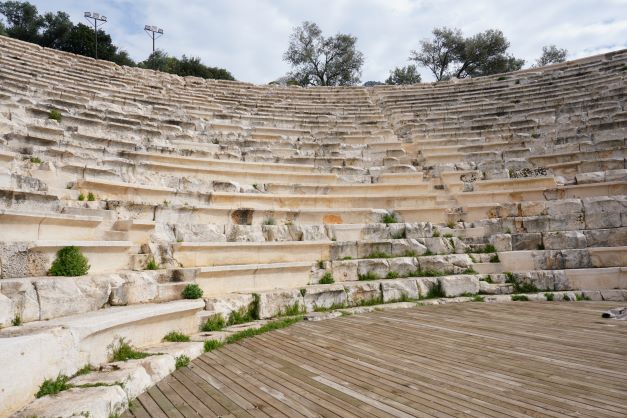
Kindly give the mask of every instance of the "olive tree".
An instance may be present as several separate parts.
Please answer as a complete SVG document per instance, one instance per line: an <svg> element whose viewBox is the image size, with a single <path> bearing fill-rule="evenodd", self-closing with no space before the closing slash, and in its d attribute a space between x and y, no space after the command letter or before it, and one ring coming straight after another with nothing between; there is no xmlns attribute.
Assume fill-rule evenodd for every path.
<svg viewBox="0 0 627 418"><path fill-rule="evenodd" d="M560 63L565 61L568 53L569 52L565 49L558 48L554 45L547 46L542 46L542 54L540 58L536 62L535 66L539 67L551 64Z"/></svg>
<svg viewBox="0 0 627 418"><path fill-rule="evenodd" d="M321 29L314 23L306 21L296 28L290 37L289 46L283 57L285 61L291 64L292 70L289 74L290 79L295 81L302 86L316 85L320 86L353 85L360 81L361 70L364 60L363 54L356 49L357 38L351 35L338 33L334 36L328 37L323 36Z"/></svg>
<svg viewBox="0 0 627 418"><path fill-rule="evenodd" d="M416 65L411 64L405 67L397 67L390 71L390 75L386 81L386 84L391 85L398 85L415 84L421 82L421 76L418 72Z"/></svg>

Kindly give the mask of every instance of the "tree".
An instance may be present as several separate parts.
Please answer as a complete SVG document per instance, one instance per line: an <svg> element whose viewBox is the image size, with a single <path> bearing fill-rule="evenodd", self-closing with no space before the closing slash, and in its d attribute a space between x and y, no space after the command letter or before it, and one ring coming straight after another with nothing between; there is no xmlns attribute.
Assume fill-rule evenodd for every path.
<svg viewBox="0 0 627 418"><path fill-rule="evenodd" d="M536 62L535 67L541 67L550 64L560 63L565 61L568 54L568 51L565 49L558 48L554 45L547 46L542 46L542 54L540 58Z"/></svg>
<svg viewBox="0 0 627 418"><path fill-rule="evenodd" d="M379 85L384 85L386 84L378 81L368 81L363 84L364 87L371 87Z"/></svg>
<svg viewBox="0 0 627 418"><path fill-rule="evenodd" d="M74 26L73 22L70 19L68 14L64 12L58 12L54 14L50 12L44 15L42 28L44 28L38 43L43 46L51 48L58 49L66 42Z"/></svg>
<svg viewBox="0 0 627 418"><path fill-rule="evenodd" d="M444 27L442 28L435 28L432 32L434 36L432 40L424 39L420 42L420 51L411 51L410 59L427 68L433 73L437 81L439 81L450 78L449 67L456 60L464 40L460 29L451 29Z"/></svg>
<svg viewBox="0 0 627 418"><path fill-rule="evenodd" d="M209 67L202 64L199 57L188 57L184 55L179 59L168 56L163 50L156 50L144 61L139 64L140 67L184 76L194 76L209 79L216 79L235 80L231 73L225 69L214 67Z"/></svg>
<svg viewBox="0 0 627 418"><path fill-rule="evenodd" d="M386 81L386 84L391 85L398 85L415 84L421 82L421 75L418 73L416 65L411 64L405 67L396 67L394 70L390 71L390 75Z"/></svg>
<svg viewBox="0 0 627 418"><path fill-rule="evenodd" d="M420 42L421 46L420 51L412 51L410 59L431 70L438 82L453 77L462 78L489 75L518 70L524 65L524 60L515 58L506 52L510 45L501 31L490 29L467 38L463 37L462 32L458 29L450 29L445 27L433 29L434 38L430 40L426 39Z"/></svg>
<svg viewBox="0 0 627 418"><path fill-rule="evenodd" d="M362 53L356 50L357 38L351 35L339 33L331 37L324 37L319 27L314 23L305 21L301 26L295 28L291 36L288 48L284 55L284 60L292 65L293 70L288 75L302 86L315 85L321 86L352 85L359 82L364 59Z"/></svg>
<svg viewBox="0 0 627 418"><path fill-rule="evenodd" d="M38 43L40 38L39 31L44 25L44 18L38 14L37 7L28 2L10 1L0 2L0 14L5 16L7 23L5 30L7 35L14 38L29 42Z"/></svg>

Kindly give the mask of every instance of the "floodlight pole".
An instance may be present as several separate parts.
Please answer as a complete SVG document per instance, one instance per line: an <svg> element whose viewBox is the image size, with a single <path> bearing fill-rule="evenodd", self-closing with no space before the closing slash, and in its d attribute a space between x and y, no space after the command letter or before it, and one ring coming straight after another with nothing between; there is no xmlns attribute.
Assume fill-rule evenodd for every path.
<svg viewBox="0 0 627 418"><path fill-rule="evenodd" d="M163 29L160 28L156 26L146 25L145 25L144 29L145 31L152 40L152 51L154 54L155 50L155 40L161 37L164 33Z"/></svg>
<svg viewBox="0 0 627 418"><path fill-rule="evenodd" d="M97 32L98 28L104 25L107 21L107 17L100 14L96 12L84 12L84 16L91 24L93 19L94 34L95 40L95 59L98 59L98 40Z"/></svg>

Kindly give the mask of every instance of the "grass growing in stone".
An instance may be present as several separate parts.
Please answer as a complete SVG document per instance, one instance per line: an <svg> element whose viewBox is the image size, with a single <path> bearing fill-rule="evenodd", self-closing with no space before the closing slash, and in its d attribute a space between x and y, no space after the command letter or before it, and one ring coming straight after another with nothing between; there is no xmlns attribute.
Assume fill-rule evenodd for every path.
<svg viewBox="0 0 627 418"><path fill-rule="evenodd" d="M498 254L495 254L490 257L490 263L496 263L500 262L500 258L499 258Z"/></svg>
<svg viewBox="0 0 627 418"><path fill-rule="evenodd" d="M368 273L362 274L358 274L358 279L361 281L368 281L377 280L379 279L378 275L375 272L371 271L366 272Z"/></svg>
<svg viewBox="0 0 627 418"><path fill-rule="evenodd" d="M297 301L290 305L285 305L279 312L279 316L296 316L305 313L306 308L303 306L301 307L299 302Z"/></svg>
<svg viewBox="0 0 627 418"><path fill-rule="evenodd" d="M483 253L488 254L497 252L495 247L491 244L487 244L482 248L469 248L465 251L468 253L475 253L479 254Z"/></svg>
<svg viewBox="0 0 627 418"><path fill-rule="evenodd" d="M326 272L319 281L318 283L321 284L331 284L335 283L335 281L331 273L332 272Z"/></svg>
<svg viewBox="0 0 627 418"><path fill-rule="evenodd" d="M506 283L512 284L515 293L534 293L540 290L532 283L523 282L517 279L513 273L509 272L504 272L507 278Z"/></svg>
<svg viewBox="0 0 627 418"><path fill-rule="evenodd" d="M431 286L426 296L427 299L438 298L444 298L445 296L441 283L438 281Z"/></svg>
<svg viewBox="0 0 627 418"><path fill-rule="evenodd" d="M85 195L82 193L80 193L78 197L79 202L80 201L84 201L85 199Z"/></svg>
<svg viewBox="0 0 627 418"><path fill-rule="evenodd" d="M92 367L90 364L86 364L76 372L73 377L84 375L88 374L92 372Z"/></svg>
<svg viewBox="0 0 627 418"><path fill-rule="evenodd" d="M434 230L436 231L433 231L432 236L433 237L440 237L440 232L438 230Z"/></svg>
<svg viewBox="0 0 627 418"><path fill-rule="evenodd" d="M198 286L200 285L193 283L191 283L186 286L182 292L182 294L183 298L188 299L197 299L201 298L203 294L203 290Z"/></svg>
<svg viewBox="0 0 627 418"><path fill-rule="evenodd" d="M176 331L172 331L170 332L164 336L163 341L172 342L188 342L190 341L190 337L180 332Z"/></svg>
<svg viewBox="0 0 627 418"><path fill-rule="evenodd" d="M206 322L202 325L201 329L203 332L207 332L218 331L222 329L226 326L226 322L223 315L221 313L217 313L207 318Z"/></svg>
<svg viewBox="0 0 627 418"><path fill-rule="evenodd" d="M263 225L268 225L268 226L272 225L276 225L276 220L270 216L263 221Z"/></svg>
<svg viewBox="0 0 627 418"><path fill-rule="evenodd" d="M345 309L349 307L346 303L334 303L331 306L327 307L319 307L315 305L314 306L313 311L316 312L324 312L331 311L339 309Z"/></svg>
<svg viewBox="0 0 627 418"><path fill-rule="evenodd" d="M512 301L527 301L529 300L527 296L525 295L520 295L516 294L511 296Z"/></svg>
<svg viewBox="0 0 627 418"><path fill-rule="evenodd" d="M562 300L565 301L571 301L570 297L568 296L570 295L564 294L563 295Z"/></svg>
<svg viewBox="0 0 627 418"><path fill-rule="evenodd" d="M40 398L47 395L52 395L68 389L72 387L68 382L70 378L67 376L60 374L54 379L45 379L41 385L38 392L35 394L36 398Z"/></svg>
<svg viewBox="0 0 627 418"><path fill-rule="evenodd" d="M36 157L30 157L30 162L36 164L41 164L43 162L40 158L35 156Z"/></svg>
<svg viewBox="0 0 627 418"><path fill-rule="evenodd" d="M191 360L190 359L187 355L181 355L175 358L175 365L176 369L180 369L179 368L188 366Z"/></svg>
<svg viewBox="0 0 627 418"><path fill-rule="evenodd" d="M222 346L223 344L224 343L218 340L212 339L204 342L204 352L209 352L214 350Z"/></svg>
<svg viewBox="0 0 627 418"><path fill-rule="evenodd" d="M150 258L152 259L149 259L146 265L145 270L157 270L159 267L154 258Z"/></svg>
<svg viewBox="0 0 627 418"><path fill-rule="evenodd" d="M83 255L78 247L74 246L69 246L61 249L57 252L57 256L52 265L48 273L52 276L69 276L73 277L86 275L89 270L90 266L87 258Z"/></svg>
<svg viewBox="0 0 627 418"><path fill-rule="evenodd" d="M87 198L88 201L95 201L96 199L95 195L91 192L89 192Z"/></svg>
<svg viewBox="0 0 627 418"><path fill-rule="evenodd" d="M394 212L390 212L385 214L381 217L381 223L387 224L391 224L398 223L398 220L396 215Z"/></svg>
<svg viewBox="0 0 627 418"><path fill-rule="evenodd" d="M552 293L547 293L549 292L545 293L544 294L544 295L547 301L553 301L554 299L554 294Z"/></svg>
<svg viewBox="0 0 627 418"><path fill-rule="evenodd" d="M378 251L374 251L364 258L371 259L385 259L393 257L389 254L384 252Z"/></svg>
<svg viewBox="0 0 627 418"><path fill-rule="evenodd" d="M405 239L406 237L406 233L405 229L402 230L395 233L391 234L391 238L394 239Z"/></svg>
<svg viewBox="0 0 627 418"><path fill-rule="evenodd" d="M477 271L472 268L468 268L466 269L461 273L464 274L477 274Z"/></svg>
<svg viewBox="0 0 627 418"><path fill-rule="evenodd" d="M389 271L391 272L388 272L385 278L388 279L397 279L399 277L399 273L394 271Z"/></svg>
<svg viewBox="0 0 627 418"><path fill-rule="evenodd" d="M124 361L136 359L142 359L152 355L153 354L142 352L133 347L125 338L121 338L116 342L114 341L108 348L111 354L111 361L115 362L118 361Z"/></svg>
<svg viewBox="0 0 627 418"><path fill-rule="evenodd" d="M487 275L483 280L487 283L492 284L493 282L492 277L491 275Z"/></svg>
<svg viewBox="0 0 627 418"><path fill-rule="evenodd" d="M342 257L340 260L344 261L348 260L352 260L354 258L351 256L344 256L346 257Z"/></svg>
<svg viewBox="0 0 627 418"><path fill-rule="evenodd" d="M418 255L416 251L414 250L407 250L403 253L403 257L416 257Z"/></svg>
<svg viewBox="0 0 627 418"><path fill-rule="evenodd" d="M242 306L238 310L234 310L230 312L227 322L228 326L240 324L250 322L257 319L256 312L256 306L254 302L247 307Z"/></svg>
<svg viewBox="0 0 627 418"><path fill-rule="evenodd" d="M417 270L411 273L409 277L435 277L444 276L448 274L446 273L441 271L428 269L426 270Z"/></svg>
<svg viewBox="0 0 627 418"><path fill-rule="evenodd" d="M575 293L576 301L587 301L591 300L590 298L582 293Z"/></svg>
<svg viewBox="0 0 627 418"><path fill-rule="evenodd" d="M22 324L22 320L20 315L18 314L16 314L12 320L12 322L11 320L12 326L21 326Z"/></svg>
<svg viewBox="0 0 627 418"><path fill-rule="evenodd" d="M61 112L55 109L53 109L48 112L48 118L52 120L56 120L57 122L61 122L62 118L62 116Z"/></svg>
<svg viewBox="0 0 627 418"><path fill-rule="evenodd" d="M472 299L472 302L485 302L485 298L483 296L479 295L474 295Z"/></svg>
<svg viewBox="0 0 627 418"><path fill-rule="evenodd" d="M359 301L352 306L356 307L365 307L383 304L383 300L382 296L376 296L371 298L365 299L363 299Z"/></svg>
<svg viewBox="0 0 627 418"><path fill-rule="evenodd" d="M239 340L250 337L262 334L267 332L284 328L296 323L302 320L302 316L298 316L292 317L269 322L261 327L256 329L249 329L238 332L231 335L226 338L225 343L228 344L239 341Z"/></svg>

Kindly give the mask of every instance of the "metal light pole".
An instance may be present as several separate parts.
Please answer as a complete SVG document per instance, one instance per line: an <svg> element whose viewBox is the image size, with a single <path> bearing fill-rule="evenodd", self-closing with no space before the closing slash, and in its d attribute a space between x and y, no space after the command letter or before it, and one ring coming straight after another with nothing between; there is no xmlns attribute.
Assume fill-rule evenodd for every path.
<svg viewBox="0 0 627 418"><path fill-rule="evenodd" d="M152 51L154 54L155 50L155 39L157 39L164 35L164 30L156 26L145 25L144 29L148 35L148 36L152 38Z"/></svg>
<svg viewBox="0 0 627 418"><path fill-rule="evenodd" d="M84 16L91 24L93 19L94 32L95 38L95 59L98 59L98 49L97 32L98 28L104 25L107 21L107 17L100 14L96 12L84 12Z"/></svg>

